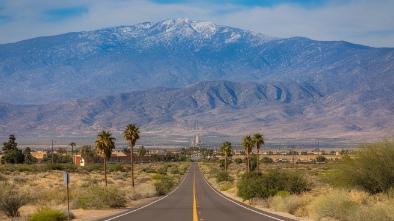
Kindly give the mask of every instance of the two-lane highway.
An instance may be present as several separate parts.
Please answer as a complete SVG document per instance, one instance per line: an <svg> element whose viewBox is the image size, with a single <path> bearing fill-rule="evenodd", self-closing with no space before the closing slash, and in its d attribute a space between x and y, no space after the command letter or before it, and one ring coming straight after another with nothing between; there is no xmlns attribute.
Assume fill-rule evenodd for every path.
<svg viewBox="0 0 394 221"><path fill-rule="evenodd" d="M233 221L246 220L277 221L291 221L292 219L282 217L264 212L227 198L213 189L205 180L201 173L197 163L193 163L181 184L173 192L161 199L150 204L110 218L104 219L102 221L152 221L156 220L165 221L216 221L220 220Z"/></svg>

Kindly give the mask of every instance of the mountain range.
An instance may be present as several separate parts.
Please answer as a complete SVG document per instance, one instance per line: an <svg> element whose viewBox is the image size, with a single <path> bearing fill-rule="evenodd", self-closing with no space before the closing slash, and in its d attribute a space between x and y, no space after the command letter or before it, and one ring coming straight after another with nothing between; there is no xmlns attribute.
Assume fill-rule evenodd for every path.
<svg viewBox="0 0 394 221"><path fill-rule="evenodd" d="M281 137L319 136L323 137L376 136L390 135L394 127L394 48L374 48L341 41L316 41L301 37L283 39L229 27L216 25L210 22L199 22L184 18L102 29L94 31L71 33L54 36L41 37L18 42L0 45L0 133L69 135L94 134L103 129L120 133L126 124L136 122L144 132L192 133L196 120L204 133L241 134L259 131L270 136Z"/></svg>

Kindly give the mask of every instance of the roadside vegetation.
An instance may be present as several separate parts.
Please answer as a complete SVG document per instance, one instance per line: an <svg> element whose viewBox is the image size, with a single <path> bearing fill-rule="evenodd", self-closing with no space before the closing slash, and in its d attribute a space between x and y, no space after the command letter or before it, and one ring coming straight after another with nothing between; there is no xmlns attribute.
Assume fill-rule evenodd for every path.
<svg viewBox="0 0 394 221"><path fill-rule="evenodd" d="M79 209L94 210L123 208L132 204L137 200L165 195L173 189L180 181L190 165L186 157L159 162L160 158L152 156L152 162L135 164L125 163L107 163L115 146L116 141L109 131L103 131L98 134L95 146L85 146L79 150L85 158L87 164L81 168L72 163L75 143L71 141L70 146L73 150L70 154L65 151L61 150L56 153L48 152L40 162L32 157L29 152L18 150L15 136L11 135L9 141L4 143L2 150L2 163L0 167L0 220L12 220L16 218L20 220L65 220L69 218L77 218L71 211ZM69 186L70 214L68 214L66 185L64 179L64 173L69 173L71 178ZM147 151L144 147L140 147L137 154L142 157ZM136 134L131 142L130 148L134 147L136 140ZM129 133L139 133L138 128L134 129ZM70 159L66 161L56 160L61 158ZM125 135L126 140L132 139ZM101 163L97 163L102 157ZM130 129L130 124L126 129ZM134 167L135 173L132 172Z"/></svg>
<svg viewBox="0 0 394 221"><path fill-rule="evenodd" d="M84 167L78 167L67 160L68 152L48 153L40 163L26 151L18 150L14 135L4 144L2 162L0 166L0 220L10 220L14 217L19 217L18 220L45 220L41 217L55 217L47 220L64 220L66 216L75 217L73 213L67 214L67 198L63 174L69 172L71 176L70 191L70 205L71 211L79 209L98 209L121 208L131 205L137 200L165 195L171 191L181 180L190 165L190 159L198 157L201 170L210 184L225 195L254 206L291 214L295 216L313 220L363 221L376 220L390 221L394 219L394 141L387 141L361 146L354 151L340 150L335 160L322 153L312 155L309 163L295 160L295 156L309 154L305 151L284 153L292 155L293 161L274 157L273 153L257 154L264 145L264 136L258 133L244 137L242 144L243 148L241 152L236 154L231 143L226 140L218 149L199 147L182 148L176 158L166 162L158 162L157 156L151 155L152 162L134 164L126 163L107 163L116 141L107 130L98 134L95 146L84 146L79 150L87 163ZM131 151L139 137L139 129L134 125L127 125L123 138L129 142L129 148L125 148L124 152ZM148 150L141 146L136 157L144 156ZM69 147L74 148L75 143L71 142ZM99 163L100 155L103 160Z"/></svg>
<svg viewBox="0 0 394 221"><path fill-rule="evenodd" d="M337 160L329 160L323 155L314 156L314 164L293 164L288 161L274 161L269 155L265 155L260 159L252 152L257 152L253 143L253 136L245 136L243 144L245 154L241 157L230 157L226 160L228 165L226 171L220 159L205 159L200 162L200 167L207 180L218 190L228 196L260 208L267 208L274 211L289 213L298 217L308 218L312 220L342 220L347 221L394 220L394 141L387 141L361 146L351 153L343 150ZM223 152L222 158L226 157Z"/></svg>
<svg viewBox="0 0 394 221"><path fill-rule="evenodd" d="M21 217L27 220L34 213L34 217L41 217L40 214L55 213L51 210L60 210L64 213L67 213L67 199L66 188L63 175L67 172L70 173L71 178L70 189L70 206L71 210L80 209L98 209L123 208L139 199L156 197L168 193L182 178L189 166L189 162L155 162L157 163L135 164L135 170L138 171L135 175L135 188L131 187L130 164L108 164L107 180L108 186L106 187L102 164L92 164L85 167L81 167L77 168L72 165L54 165L50 167L41 164L33 165L0 165L0 220L12 219L10 217ZM21 213L23 206L34 207L37 206L31 213ZM31 220L40 220L40 218L31 218Z"/></svg>

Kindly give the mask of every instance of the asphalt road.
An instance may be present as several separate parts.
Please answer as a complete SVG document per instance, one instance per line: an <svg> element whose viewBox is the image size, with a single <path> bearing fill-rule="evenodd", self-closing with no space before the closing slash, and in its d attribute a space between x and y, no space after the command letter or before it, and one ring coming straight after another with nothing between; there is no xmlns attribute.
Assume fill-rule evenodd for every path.
<svg viewBox="0 0 394 221"><path fill-rule="evenodd" d="M187 174L181 184L172 192L159 200L147 205L116 216L101 220L103 221L189 221L249 221L292 221L293 219L286 218L276 215L264 212L227 198L215 190L206 182L201 173L197 163L193 163Z"/></svg>

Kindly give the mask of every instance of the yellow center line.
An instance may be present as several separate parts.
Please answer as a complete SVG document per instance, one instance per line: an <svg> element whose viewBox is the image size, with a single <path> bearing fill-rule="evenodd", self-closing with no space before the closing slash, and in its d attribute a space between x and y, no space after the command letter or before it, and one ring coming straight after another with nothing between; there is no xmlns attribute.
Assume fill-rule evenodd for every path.
<svg viewBox="0 0 394 221"><path fill-rule="evenodd" d="M193 190L193 221L198 221L197 209L196 196L196 186L195 173L195 169L194 171L194 175Z"/></svg>

